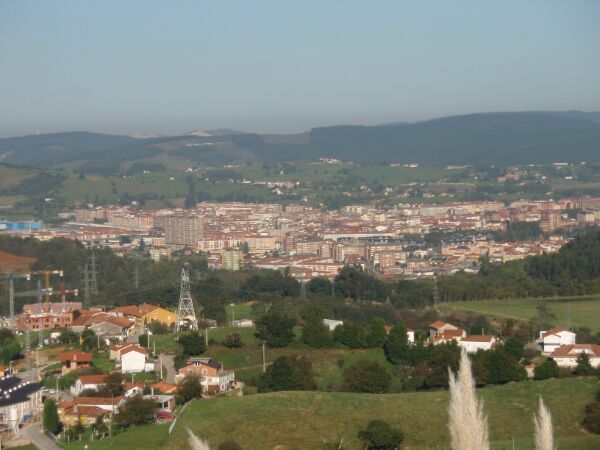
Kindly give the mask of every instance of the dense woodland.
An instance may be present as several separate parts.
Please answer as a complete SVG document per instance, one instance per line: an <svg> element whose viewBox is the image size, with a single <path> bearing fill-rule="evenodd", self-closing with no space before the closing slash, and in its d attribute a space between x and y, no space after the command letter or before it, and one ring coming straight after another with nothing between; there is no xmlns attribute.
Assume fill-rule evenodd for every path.
<svg viewBox="0 0 600 450"><path fill-rule="evenodd" d="M202 255L181 256L171 261L154 262L145 256L143 245L133 251L130 256L118 257L108 248L95 249L97 266L98 294L92 296L92 304L109 306L150 302L173 308L178 302L180 269L187 263L192 279L192 295L202 307L204 316L226 322L224 305L233 302L255 300L261 303L312 300L318 300L331 316L361 321L367 324L374 315L387 316L397 308L419 310L438 302L469 300L594 294L600 292L600 232L594 231L577 237L555 254L538 256L502 264L493 264L482 258L479 274L460 273L435 279L383 281L359 267L347 266L343 268L333 282L318 277L303 286L285 272L249 269L238 272L214 271L209 269ZM91 250L75 240L55 239L45 242L29 238L24 239L0 235L0 250L22 256L32 256L38 260L32 269L60 269L64 271L67 288L79 288L83 294L83 274L86 263L90 264ZM34 290L34 281L17 280L16 292ZM0 285L3 311L8 310L5 280ZM18 305L32 300L28 298L18 298ZM377 313L370 314L370 309L376 309Z"/></svg>

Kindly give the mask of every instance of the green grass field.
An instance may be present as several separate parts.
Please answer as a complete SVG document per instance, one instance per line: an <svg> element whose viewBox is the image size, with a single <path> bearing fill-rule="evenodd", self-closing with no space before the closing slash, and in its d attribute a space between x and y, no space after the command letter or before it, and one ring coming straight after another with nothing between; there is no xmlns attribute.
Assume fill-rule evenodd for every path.
<svg viewBox="0 0 600 450"><path fill-rule="evenodd" d="M85 440L62 444L62 448L69 450L84 450L86 447L90 450L103 450L107 449L116 450L123 450L146 449L151 450L156 449L160 449L166 441L168 434L168 424L162 425L148 425L135 427L125 432L120 433L113 437L95 441Z"/></svg>
<svg viewBox="0 0 600 450"><path fill-rule="evenodd" d="M526 320L535 319L538 315L538 307L544 303L557 318L551 320L555 326L588 327L594 333L600 331L600 298L566 299L532 299L498 300L471 301L447 303L441 306L445 309L456 309L467 310L501 318L512 318Z"/></svg>
<svg viewBox="0 0 600 450"><path fill-rule="evenodd" d="M259 450L274 449L283 450L320 449L324 439L343 438L347 449L361 449L356 436L358 430L364 429L371 419L381 418L402 429L405 434L404 448L418 449L449 448L449 440L446 428L448 393L444 391L379 395L365 394L308 392L286 392L256 395L239 398L227 398L195 402L188 407L164 447L168 450L187 448L186 426L207 440L214 449L224 440L235 440L246 450ZM534 449L532 442L533 430L532 415L536 407L538 396L542 395L552 413L559 448L576 450L597 449L600 445L600 436L585 435L579 430L584 406L592 399L599 387L596 378L572 378L535 382L531 381L481 389L489 419L491 439L494 449L511 448L511 438L515 438L516 449Z"/></svg>

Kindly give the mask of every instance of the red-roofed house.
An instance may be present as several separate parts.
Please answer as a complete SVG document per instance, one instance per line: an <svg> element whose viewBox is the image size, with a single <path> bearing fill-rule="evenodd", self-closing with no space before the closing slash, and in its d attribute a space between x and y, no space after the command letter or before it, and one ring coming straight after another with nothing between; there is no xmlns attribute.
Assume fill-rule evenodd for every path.
<svg viewBox="0 0 600 450"><path fill-rule="evenodd" d="M137 373L147 371L154 371L154 363L148 363L148 351L144 348L136 344L134 344L120 350L121 373Z"/></svg>
<svg viewBox="0 0 600 450"><path fill-rule="evenodd" d="M572 345L576 344L576 334L573 332L565 328L553 328L546 331L540 331L540 337L538 341L542 348L543 353L548 354L552 353L559 347L565 345Z"/></svg>
<svg viewBox="0 0 600 450"><path fill-rule="evenodd" d="M180 382L185 376L190 375L199 377L204 390L213 393L225 392L231 389L235 379L235 375L233 371L224 371L221 363L210 358L191 358L187 361L187 365L180 369L175 381Z"/></svg>
<svg viewBox="0 0 600 450"><path fill-rule="evenodd" d="M99 386L103 384L106 380L106 375L101 374L99 375L83 375L78 378L73 386L71 386L70 390L73 395L78 396L84 390L89 389L98 390Z"/></svg>
<svg viewBox="0 0 600 450"><path fill-rule="evenodd" d="M60 356L61 366L61 370L63 375L72 371L73 370L88 368L93 366L92 359L92 354L73 350L73 351L61 354Z"/></svg>
<svg viewBox="0 0 600 450"><path fill-rule="evenodd" d="M61 422L67 426L73 426L77 424L80 419L84 426L92 425L96 421L97 417L109 418L112 414L117 412L119 408L123 405L125 401L123 397L106 398L96 397L75 397L73 400L59 403L57 408Z"/></svg>
<svg viewBox="0 0 600 450"><path fill-rule="evenodd" d="M451 324L441 321L437 321L430 324L429 331L430 338L443 333L443 332L452 330L456 330L459 328Z"/></svg>
<svg viewBox="0 0 600 450"><path fill-rule="evenodd" d="M600 367L600 345L588 344L575 344L571 345L563 345L554 350L550 356L555 360L558 366L563 367L575 367L577 363L577 359L580 353L586 353L589 358L591 366L596 368Z"/></svg>
<svg viewBox="0 0 600 450"><path fill-rule="evenodd" d="M499 342L499 340L496 336L490 335L472 335L470 336L462 337L458 343L459 346L463 348L469 353L475 353L479 350L485 350L485 351L493 349Z"/></svg>

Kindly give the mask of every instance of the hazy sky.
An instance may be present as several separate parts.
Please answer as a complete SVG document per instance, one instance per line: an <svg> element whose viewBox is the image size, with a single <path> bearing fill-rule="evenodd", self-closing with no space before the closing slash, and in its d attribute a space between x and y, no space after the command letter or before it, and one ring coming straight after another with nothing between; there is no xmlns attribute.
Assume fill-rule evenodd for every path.
<svg viewBox="0 0 600 450"><path fill-rule="evenodd" d="M313 126L346 123L380 123L483 111L600 109L600 0L411 1L250 1L54 1L0 0L0 136L73 130L125 133L133 132L168 133L223 127L266 132L302 131Z"/></svg>

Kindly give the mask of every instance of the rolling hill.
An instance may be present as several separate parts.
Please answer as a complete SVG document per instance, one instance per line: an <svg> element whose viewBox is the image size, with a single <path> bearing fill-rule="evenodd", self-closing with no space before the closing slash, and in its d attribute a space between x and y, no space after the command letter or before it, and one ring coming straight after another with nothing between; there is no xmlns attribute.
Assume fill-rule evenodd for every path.
<svg viewBox="0 0 600 450"><path fill-rule="evenodd" d="M133 162L163 163L168 166L185 163L215 165L239 161L313 160L323 156L368 163L415 162L426 165L439 166L450 164L492 164L503 165L562 162L600 162L600 113L567 112L516 112L475 114L446 117L413 123L396 123L374 126L347 125L315 128L306 133L283 135L263 135L224 129L178 136L141 138L82 132L71 132L0 139L0 162L44 168L60 168L90 172L113 173L123 169L122 164Z"/></svg>

